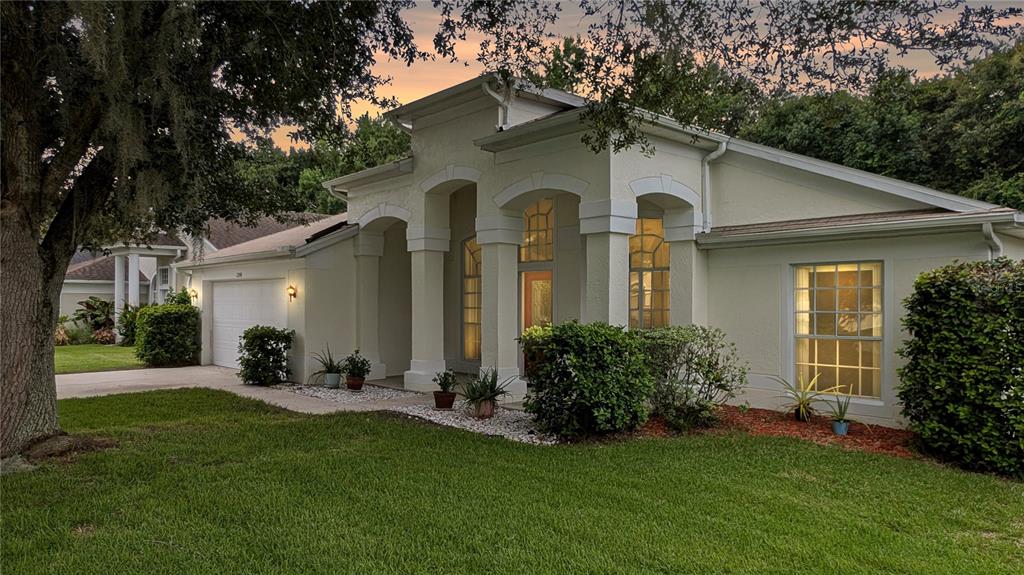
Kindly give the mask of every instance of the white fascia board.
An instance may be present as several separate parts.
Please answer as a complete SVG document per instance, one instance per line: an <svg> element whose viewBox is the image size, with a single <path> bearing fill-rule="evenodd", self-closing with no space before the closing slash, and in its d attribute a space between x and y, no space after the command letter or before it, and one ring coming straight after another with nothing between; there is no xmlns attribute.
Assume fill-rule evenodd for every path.
<svg viewBox="0 0 1024 575"><path fill-rule="evenodd" d="M94 280L72 279L65 279L62 285L75 284L88 284L92 285L105 284L112 284L115 282L112 280Z"/></svg>
<svg viewBox="0 0 1024 575"><path fill-rule="evenodd" d="M291 257L292 253L290 246L275 250L271 250L200 260L202 261L187 261L172 263L171 266L177 270L189 270L252 261L260 261L270 259Z"/></svg>
<svg viewBox="0 0 1024 575"><path fill-rule="evenodd" d="M572 133L583 131L585 127L581 122L581 117L585 109L580 109L557 113L549 117L539 119L524 123L503 131L474 140L473 144L485 151L494 152L506 150Z"/></svg>
<svg viewBox="0 0 1024 575"><path fill-rule="evenodd" d="M1007 223L1012 226L1021 225L1023 216L1018 212L1004 212L995 214L976 214L867 223L794 230L784 230L743 234L732 236L715 236L714 233L697 235L696 240L699 246L705 249L744 247L801 242L818 239L823 240L862 239L866 237L888 237L902 235L913 235L931 231L941 232L980 231L980 225L986 223Z"/></svg>
<svg viewBox="0 0 1024 575"><path fill-rule="evenodd" d="M412 173L414 159L410 156L385 164L329 180L320 184L326 189L333 192L347 193L350 189L405 174Z"/></svg>

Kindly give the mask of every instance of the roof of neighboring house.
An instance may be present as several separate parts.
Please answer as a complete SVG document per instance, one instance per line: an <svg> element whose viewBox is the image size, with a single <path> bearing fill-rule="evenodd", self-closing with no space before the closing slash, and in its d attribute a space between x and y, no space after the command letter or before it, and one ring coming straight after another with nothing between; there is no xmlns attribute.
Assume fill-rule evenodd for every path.
<svg viewBox="0 0 1024 575"><path fill-rule="evenodd" d="M65 281L71 280L100 281L114 281L115 273L114 256L102 256L101 256L71 264L65 275ZM140 283L148 283L148 279L140 270L139 275ZM92 253L83 251L75 254L77 255L83 253L90 254Z"/></svg>
<svg viewBox="0 0 1024 575"><path fill-rule="evenodd" d="M322 217L307 224L295 226L273 234L267 235L206 254L202 261L207 262L269 252L284 252L339 229L348 226L346 213Z"/></svg>
<svg viewBox="0 0 1024 575"><path fill-rule="evenodd" d="M280 232L307 223L318 221L329 216L322 214L303 212L285 214L285 221L278 221L270 216L263 217L253 226L243 226L221 219L213 219L208 222L208 231L206 239L218 250L251 241L255 239Z"/></svg>

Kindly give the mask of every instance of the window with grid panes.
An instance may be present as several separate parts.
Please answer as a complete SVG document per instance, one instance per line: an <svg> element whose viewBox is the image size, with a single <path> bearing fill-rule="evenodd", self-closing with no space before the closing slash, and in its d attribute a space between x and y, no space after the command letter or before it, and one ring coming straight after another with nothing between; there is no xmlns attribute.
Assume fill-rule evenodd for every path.
<svg viewBox="0 0 1024 575"><path fill-rule="evenodd" d="M876 398L880 396L883 316L882 309L882 262L827 264L795 266L795 352L797 376L805 383L817 376L816 388L823 391L835 388L832 392Z"/></svg>
<svg viewBox="0 0 1024 575"><path fill-rule="evenodd" d="M463 242L463 292L462 296L463 342L463 357L467 360L479 360L481 356L481 250L475 238L471 237Z"/></svg>
<svg viewBox="0 0 1024 575"><path fill-rule="evenodd" d="M669 272L669 244L664 241L663 221L659 218L637 218L636 223L636 233L629 238L630 252L630 327L639 329L667 326L669 322L670 299Z"/></svg>
<svg viewBox="0 0 1024 575"><path fill-rule="evenodd" d="M544 198L529 207L524 211L524 229L523 240L519 253L519 261L524 263L533 262L548 262L553 261L553 247L554 225L553 202L550 198Z"/></svg>

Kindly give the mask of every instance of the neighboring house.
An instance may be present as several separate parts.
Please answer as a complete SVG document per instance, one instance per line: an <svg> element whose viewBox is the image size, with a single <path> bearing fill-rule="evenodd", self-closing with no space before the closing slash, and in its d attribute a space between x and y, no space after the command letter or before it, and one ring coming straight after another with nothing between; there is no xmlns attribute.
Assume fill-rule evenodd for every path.
<svg viewBox="0 0 1024 575"><path fill-rule="evenodd" d="M60 314L72 315L80 302L93 296L115 302L120 310L126 302L132 305L163 302L169 292L179 289L170 263L187 260L200 259L204 256L232 246L324 218L322 214L294 213L284 223L270 217L263 218L253 227L245 227L220 219L210 220L208 234L197 243L187 236L161 233L146 245L137 246L113 245L97 253L81 250L74 255L67 271L60 298Z"/></svg>
<svg viewBox="0 0 1024 575"><path fill-rule="evenodd" d="M349 215L241 244L198 261L174 265L197 293L203 312L203 363L237 366L237 335L256 322L295 329L297 336L290 360L294 379L301 382L313 368L310 354L329 345L337 355L358 348L374 363L371 378L400 375L409 389L429 390L435 373L447 367L471 373L482 367L495 367L501 379L511 378L511 400L520 400L526 391L516 338L524 327L548 322L599 321L636 328L695 323L723 328L751 368L749 389L737 401L777 409L782 389L774 377L811 379L817 372L821 389L838 386L856 396L850 410L861 420L891 425L900 423L896 394L901 305L919 273L953 261L1024 256L1024 217L1013 210L688 127L658 117L642 127L656 151L648 156L635 149L594 153L580 143L582 100L560 91L519 89L512 98L497 97L491 76L479 77L388 112L412 133L412 157L326 182L325 187L348 199Z"/></svg>

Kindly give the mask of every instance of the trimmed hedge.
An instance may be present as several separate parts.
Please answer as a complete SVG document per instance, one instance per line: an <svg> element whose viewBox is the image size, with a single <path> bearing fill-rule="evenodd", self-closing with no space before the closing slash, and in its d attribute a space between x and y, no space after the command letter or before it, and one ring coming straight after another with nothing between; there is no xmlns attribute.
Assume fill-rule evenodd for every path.
<svg viewBox="0 0 1024 575"><path fill-rule="evenodd" d="M923 450L937 458L974 470L994 472L1024 478L1024 262L1001 258L993 261L953 264L923 274L916 280L914 293L903 301L908 313L902 322L911 337L898 352L908 363L899 370L901 381L898 393L911 428L918 436Z"/></svg>
<svg viewBox="0 0 1024 575"><path fill-rule="evenodd" d="M267 326L256 325L245 330L240 338L238 350L240 354L239 359L240 368L238 375L246 385L274 385L287 380L290 372L287 366L287 355L293 343L295 331Z"/></svg>
<svg viewBox="0 0 1024 575"><path fill-rule="evenodd" d="M144 307L138 310L136 321L136 344L135 353L138 359L151 366L173 366L192 365L198 363L200 351L200 309L190 305L170 304Z"/></svg>
<svg viewBox="0 0 1024 575"><path fill-rule="evenodd" d="M602 323L583 324L572 322L559 325L528 329L520 339L526 355L526 374L530 387L524 406L542 430L570 439L632 430L644 423L648 417L647 401L653 387L640 338L636 333Z"/></svg>

